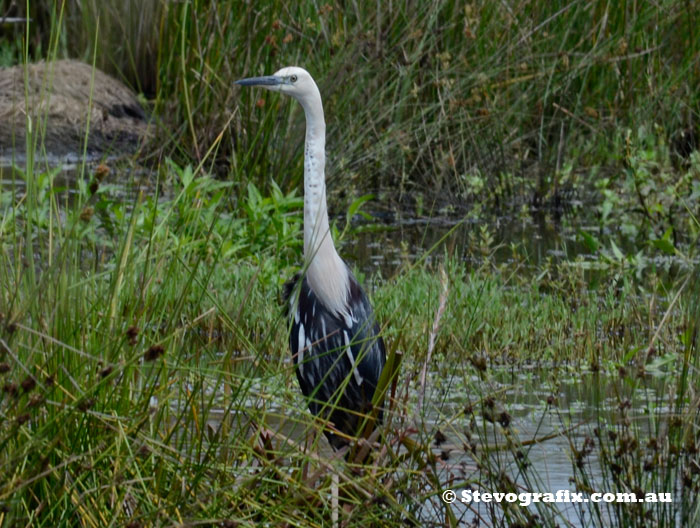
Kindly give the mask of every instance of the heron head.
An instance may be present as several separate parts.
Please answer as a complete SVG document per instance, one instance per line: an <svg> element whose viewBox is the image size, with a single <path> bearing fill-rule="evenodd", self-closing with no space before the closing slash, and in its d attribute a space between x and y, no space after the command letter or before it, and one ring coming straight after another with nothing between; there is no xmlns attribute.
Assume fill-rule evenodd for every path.
<svg viewBox="0 0 700 528"><path fill-rule="evenodd" d="M259 86L272 91L276 91L293 97L303 103L305 98L318 93L318 89L312 77L305 69L299 67L292 66L279 69L275 74L268 76L248 78L236 81L235 84L243 86Z"/></svg>

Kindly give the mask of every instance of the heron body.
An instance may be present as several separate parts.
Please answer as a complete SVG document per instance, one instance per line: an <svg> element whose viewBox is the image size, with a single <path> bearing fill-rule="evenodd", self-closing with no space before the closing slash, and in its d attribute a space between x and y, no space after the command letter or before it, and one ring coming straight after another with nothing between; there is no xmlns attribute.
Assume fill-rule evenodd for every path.
<svg viewBox="0 0 700 528"><path fill-rule="evenodd" d="M304 163L304 271L286 285L285 296L291 323L290 345L299 383L312 413L328 421L325 432L332 446L337 449L349 444L349 438L364 432L359 430L373 408L372 402L386 358L385 348L369 300L348 266L337 253L330 232L326 201L325 176L325 119L319 90L309 73L299 67L286 67L270 76L238 80L237 85L258 86L292 96L303 106L306 119ZM380 410L375 418L380 421L382 417Z"/></svg>

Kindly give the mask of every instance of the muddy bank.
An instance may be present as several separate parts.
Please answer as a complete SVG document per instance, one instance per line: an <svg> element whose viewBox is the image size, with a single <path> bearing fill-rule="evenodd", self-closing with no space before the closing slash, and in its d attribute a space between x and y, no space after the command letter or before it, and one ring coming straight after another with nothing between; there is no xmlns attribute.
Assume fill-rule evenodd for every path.
<svg viewBox="0 0 700 528"><path fill-rule="evenodd" d="M20 65L0 70L0 159L15 160L20 163L25 159L28 115L36 138L36 154L41 158L68 159L82 156L86 131L89 116L89 134L87 142L88 158L97 159L106 156L117 156L135 152L149 132L147 115L133 92L121 82L86 64L72 60L60 60L49 63L43 62L26 66Z"/></svg>

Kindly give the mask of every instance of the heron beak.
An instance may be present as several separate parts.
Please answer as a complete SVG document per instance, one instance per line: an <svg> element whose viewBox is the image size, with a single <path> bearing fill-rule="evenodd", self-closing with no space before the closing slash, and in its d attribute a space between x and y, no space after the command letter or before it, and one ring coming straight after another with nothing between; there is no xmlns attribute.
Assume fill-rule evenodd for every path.
<svg viewBox="0 0 700 528"><path fill-rule="evenodd" d="M235 81L235 85L236 84L243 86L275 86L283 84L284 80L280 77L272 76L263 76L259 77L247 78Z"/></svg>

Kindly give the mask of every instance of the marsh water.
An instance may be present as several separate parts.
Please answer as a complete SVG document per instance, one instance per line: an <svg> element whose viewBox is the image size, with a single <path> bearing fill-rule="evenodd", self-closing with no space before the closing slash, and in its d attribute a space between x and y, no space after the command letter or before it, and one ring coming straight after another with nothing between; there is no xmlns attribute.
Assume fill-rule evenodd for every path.
<svg viewBox="0 0 700 528"><path fill-rule="evenodd" d="M605 470L596 456L585 457L581 466L576 472L572 452L583 449L585 443L596 439L597 431L605 429L605 425L620 424L620 402L630 403L630 415L643 439L658 435L665 426L649 419L650 409L665 409L662 414L670 417L670 406L667 399L663 377L648 377L640 383L630 383L630 379L617 379L575 369L558 368L551 364L530 369L523 367L501 369L489 390L503 390L503 399L511 421L508 427L523 444L517 454L527 460L525 467L518 462L512 451L505 449L492 453L493 467L505 472L517 487L517 492L533 492L557 494L559 490L577 491L574 481L582 482L581 475L585 473L589 492L582 495L587 499L590 493L616 491L606 488L611 482L602 476ZM445 434L445 445L451 444L453 424L448 427L440 423L440 416L453 416L456 410L469 395L456 390L444 405L453 409L441 409L434 416L433 426ZM583 526L592 505L561 502L554 505L572 526ZM488 441L488 445L505 445L505 439L499 432L502 428L479 417L470 424L464 423L464 431L476 427ZM458 504L463 514L463 520L473 522L481 516L488 520L488 509L502 510L499 504ZM457 449L449 452L449 457L444 461L445 471L459 473L456 468L470 468L474 463L463 450ZM505 492L514 490L485 488L479 486L478 471L472 467L472 473L464 470L463 474L470 486L454 486L459 501L461 491L468 489L484 492ZM442 446L435 445L436 451L444 457ZM554 387L553 376L559 380ZM606 505L599 505L605 511Z"/></svg>
<svg viewBox="0 0 700 528"><path fill-rule="evenodd" d="M483 392L502 392L510 422L507 428L523 446L517 451L507 448L503 428L475 412L472 419L463 410L466 403L480 399L473 386L465 387L462 381L435 371L429 374L425 413L415 413L413 424L419 429L413 437L430 444L436 458L435 471L446 489L452 489L458 496L453 506L461 526L489 526L487 519L502 517L502 506L497 504L459 502L464 490L487 492L509 492L513 489L496 489L479 486L484 456L474 457L465 446L465 439L479 435L478 450L490 445L490 472L503 472L514 484L518 493L527 492L556 494L562 490L577 492L574 477L580 484L582 471L589 491L582 496L586 499L594 492L607 493L610 481L596 456L586 457L578 473L574 468L572 448L580 449L608 424L615 428L620 421L619 411L621 402L630 403L629 417L635 424L641 438L662 437L667 426L663 419L672 415L663 375L649 376L638 382L552 365L535 367L500 368ZM290 403L271 398L249 402L251 408L266 407L268 428L303 445L308 439L309 426L289 409ZM596 505L560 502L549 506L560 511L555 517L561 526L584 527L593 506L603 511L602 518L613 524L614 515L605 503ZM431 494L424 498L421 519L442 518L443 505L439 496ZM209 425L215 431L226 413L223 405L209 413ZM253 393L271 395L264 385L284 384L285 380L263 380ZM329 459L334 458L331 447L323 440L318 443L318 452ZM280 376L291 374L291 361L286 361L288 367ZM411 404L417 409L417 399L414 391ZM656 411L656 419L649 419L651 409ZM300 397L293 405L305 406ZM530 504L531 513L537 514L535 506ZM542 526L550 526L546 520L541 518ZM659 492L672 492L672 490L645 490ZM520 457L527 461L525 468L521 463Z"/></svg>

